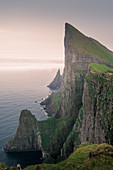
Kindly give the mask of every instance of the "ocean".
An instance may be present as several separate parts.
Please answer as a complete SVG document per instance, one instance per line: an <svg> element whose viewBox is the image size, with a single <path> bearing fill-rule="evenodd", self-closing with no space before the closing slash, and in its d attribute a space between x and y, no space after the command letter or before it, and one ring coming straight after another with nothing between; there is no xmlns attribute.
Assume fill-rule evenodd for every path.
<svg viewBox="0 0 113 170"><path fill-rule="evenodd" d="M18 124L21 110L26 109L30 110L35 116L36 116L37 120L43 120L47 119L47 117L45 113L42 109L39 103L51 93L51 91L47 86L53 79L57 71L56 67L55 69L42 69L44 70L39 69L15 70L17 69L9 70L0 70L0 162L7 164L9 166L20 164L23 168L29 165L40 163L41 163L41 153L39 152L34 152L12 153L5 153L3 150L5 143L13 137L16 131Z"/></svg>

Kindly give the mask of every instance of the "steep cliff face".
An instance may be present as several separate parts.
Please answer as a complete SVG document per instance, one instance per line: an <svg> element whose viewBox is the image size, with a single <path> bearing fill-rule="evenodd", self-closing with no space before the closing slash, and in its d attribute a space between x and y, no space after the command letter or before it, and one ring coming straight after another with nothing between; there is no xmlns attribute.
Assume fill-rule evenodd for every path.
<svg viewBox="0 0 113 170"><path fill-rule="evenodd" d="M91 63L89 66L89 71L86 76L84 82L84 88L82 102L83 102L83 106L80 110L72 130L69 134L66 141L63 145L62 152L62 156L67 157L75 150L80 143L85 142L89 142L98 144L102 143L106 143L113 144L113 93L113 69L105 65L96 63Z"/></svg>
<svg viewBox="0 0 113 170"><path fill-rule="evenodd" d="M64 41L65 47L65 67L64 71L63 88L64 90L62 96L61 107L57 117L59 116L60 117L64 115L69 116L74 115L75 117L76 118L81 107L82 103L82 98L84 82L84 78L88 70L88 65L91 63L98 63L105 64L109 66L113 65L113 53L106 48L98 42L95 40L84 35L76 29L71 25L66 23L65 26L65 37Z"/></svg>
<svg viewBox="0 0 113 170"><path fill-rule="evenodd" d="M58 69L57 73L54 79L48 86L50 88L54 90L58 90L61 86L62 82L62 77L60 73L60 69Z"/></svg>
<svg viewBox="0 0 113 170"><path fill-rule="evenodd" d="M91 73L87 74L84 85L83 102L83 119L81 133L81 142L89 141L90 142L99 144L102 143L106 143L113 144L113 74L111 73L95 73L89 72Z"/></svg>
<svg viewBox="0 0 113 170"><path fill-rule="evenodd" d="M26 110L23 110L21 113L19 121L19 125L18 126L17 131L13 139L6 143L5 147L4 148L5 151L9 152L18 151L18 152L23 151L34 151L41 150L41 139L40 134L38 128L38 123L34 115L32 115L30 111Z"/></svg>

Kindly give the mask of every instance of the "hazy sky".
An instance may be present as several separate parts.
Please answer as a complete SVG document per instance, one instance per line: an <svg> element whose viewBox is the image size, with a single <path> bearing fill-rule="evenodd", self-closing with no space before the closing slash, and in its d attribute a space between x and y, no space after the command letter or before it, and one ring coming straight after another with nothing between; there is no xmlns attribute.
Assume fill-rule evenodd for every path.
<svg viewBox="0 0 113 170"><path fill-rule="evenodd" d="M63 43L64 33L64 28L65 22L70 23L78 29L85 34L94 38L98 40L110 49L113 50L113 0L0 0L0 58L9 58L7 57L20 58L33 57L38 59L57 60L63 60L64 56L64 47Z"/></svg>

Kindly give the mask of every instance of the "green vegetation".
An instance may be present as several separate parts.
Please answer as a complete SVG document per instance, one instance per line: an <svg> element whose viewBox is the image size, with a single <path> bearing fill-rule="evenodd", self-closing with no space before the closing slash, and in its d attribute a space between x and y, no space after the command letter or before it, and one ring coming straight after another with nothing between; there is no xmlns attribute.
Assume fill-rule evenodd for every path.
<svg viewBox="0 0 113 170"><path fill-rule="evenodd" d="M91 74L90 73L86 75L86 80L88 87L88 91L89 91L88 95L89 95L91 100L90 103L95 103L95 112L98 108L100 109L99 114L97 111L97 113L99 117L99 121L101 122L101 126L102 126L107 137L107 142L111 144L113 144L113 119L112 108L113 102L112 104L113 98L113 76L109 75L103 74L104 70L106 72L107 69L107 72L109 67L108 67L101 64L90 64L92 69L94 69L96 71L98 70L99 73ZM95 129L95 117L94 120L93 126ZM100 65L100 69L99 67Z"/></svg>
<svg viewBox="0 0 113 170"><path fill-rule="evenodd" d="M96 72L101 73L108 72L113 73L113 68L111 68L105 65L96 63L92 63L90 64L89 65L89 66L91 70L91 72Z"/></svg>
<svg viewBox="0 0 113 170"><path fill-rule="evenodd" d="M62 151L62 155L66 157L68 157L73 151L75 146L76 149L77 147L81 142L80 139L80 129L82 124L83 114L83 108L82 106L79 112L78 116L72 130L69 134L66 141L63 146Z"/></svg>
<svg viewBox="0 0 113 170"><path fill-rule="evenodd" d="M6 165L2 163L0 163L0 170L9 170L9 167ZM11 170L12 170L12 169L11 168Z"/></svg>
<svg viewBox="0 0 113 170"><path fill-rule="evenodd" d="M55 94L52 99L52 103L50 103L54 106L56 114L60 109L61 100L62 94L61 90L62 89L58 90Z"/></svg>
<svg viewBox="0 0 113 170"><path fill-rule="evenodd" d="M42 170L64 170L62 169L71 170L79 170L79 169L83 170L87 169L88 170L97 170L95 169L103 170L107 169L108 170L112 170L113 168L113 156L112 158L113 152L113 146L106 144L99 144L101 145L86 143L82 143L75 152L70 155L68 159L57 164L44 164L35 166L31 166L24 169L25 170L30 170L34 168L32 167L35 167L34 170L38 169L39 166Z"/></svg>
<svg viewBox="0 0 113 170"><path fill-rule="evenodd" d="M82 53L82 54L91 56L91 55L95 56L108 63L112 65L113 63L113 52L107 49L107 48L97 41L91 38L84 35L79 31L72 26L70 26L70 33L72 34L72 38L69 43L70 45L71 46L79 49Z"/></svg>
<svg viewBox="0 0 113 170"><path fill-rule="evenodd" d="M81 74L86 74L87 72L87 70L74 70L74 73Z"/></svg>
<svg viewBox="0 0 113 170"><path fill-rule="evenodd" d="M67 136L69 132L72 128L71 122L72 122L74 118L72 117L68 119L66 118L68 117L64 117L60 119L57 119L53 117L50 118L46 120L42 121L39 122L39 129L42 141L42 146L44 151L45 149L47 153L48 152L52 157L55 157L60 151L60 149L66 139Z"/></svg>
<svg viewBox="0 0 113 170"><path fill-rule="evenodd" d="M104 143L105 144L100 144L100 145L88 143L84 143L80 145L77 150L70 155L66 160L61 162L57 164L44 164L28 166L29 167L24 168L24 170L40 170L38 169L45 170L80 170L98 170L113 170L113 146L109 145ZM18 170L18 168L16 167L9 168L7 165L0 163L0 170Z"/></svg>

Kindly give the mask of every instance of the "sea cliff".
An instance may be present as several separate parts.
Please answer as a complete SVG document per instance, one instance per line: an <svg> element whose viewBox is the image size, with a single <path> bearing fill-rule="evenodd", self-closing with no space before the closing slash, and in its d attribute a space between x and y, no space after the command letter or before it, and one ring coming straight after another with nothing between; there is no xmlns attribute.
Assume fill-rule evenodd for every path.
<svg viewBox="0 0 113 170"><path fill-rule="evenodd" d="M21 151L25 150L40 149L50 157L54 158L56 161L62 155L62 159L68 157L78 146L82 142L89 141L93 143L99 143L106 142L112 144L113 138L112 133L111 135L113 125L112 118L112 113L113 109L112 104L112 96L113 92L112 83L113 53L101 44L95 40L84 35L72 26L72 25L65 23L65 36L64 40L65 50L65 66L63 76L63 80L61 88L44 101L48 110L48 112L51 117L46 120L37 122L34 118L30 117L35 123L32 122L30 128L24 125L24 120L22 117L23 126L19 126L13 140L12 140L6 144L5 149L7 151L21 150ZM24 142L19 144L21 134L22 133L21 128L24 129L25 127L27 134L23 134L29 138L29 143L27 146ZM31 140L33 135L35 140ZM32 134L31 131L32 127L33 129ZM27 138L24 140L27 141Z"/></svg>

